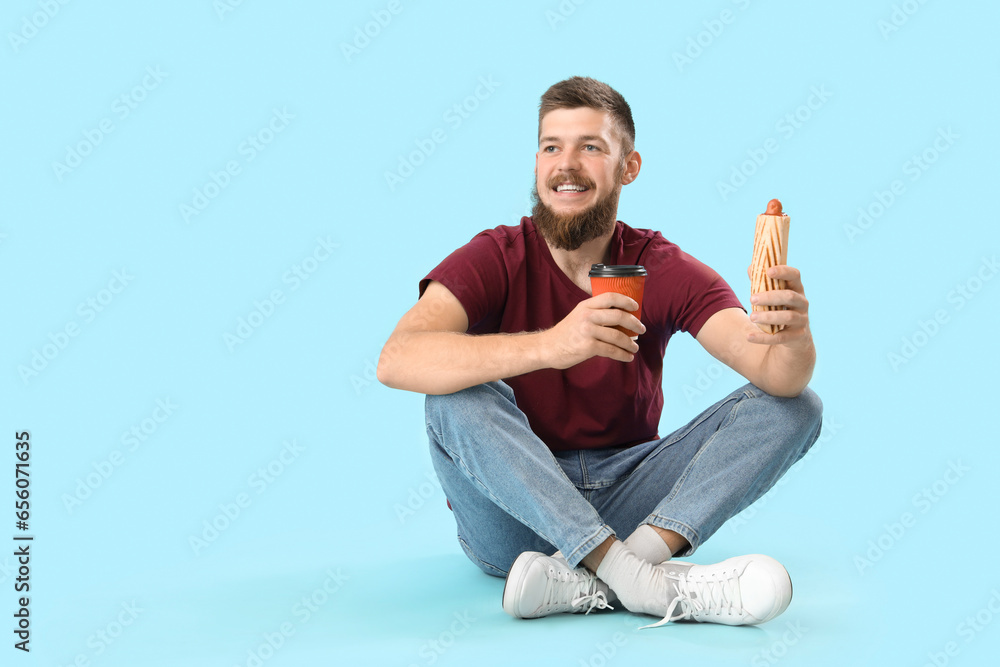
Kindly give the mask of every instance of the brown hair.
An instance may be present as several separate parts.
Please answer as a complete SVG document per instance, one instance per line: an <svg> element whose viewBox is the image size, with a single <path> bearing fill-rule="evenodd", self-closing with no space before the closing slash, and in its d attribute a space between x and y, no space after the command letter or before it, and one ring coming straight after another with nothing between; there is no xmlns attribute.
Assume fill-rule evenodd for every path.
<svg viewBox="0 0 1000 667"><path fill-rule="evenodd" d="M606 84L588 77L574 76L551 86L541 97L539 112L539 139L541 135L541 121L547 113L556 109L569 109L585 107L610 113L613 125L621 138L622 148L622 161L634 150L635 128L630 108L622 95Z"/></svg>

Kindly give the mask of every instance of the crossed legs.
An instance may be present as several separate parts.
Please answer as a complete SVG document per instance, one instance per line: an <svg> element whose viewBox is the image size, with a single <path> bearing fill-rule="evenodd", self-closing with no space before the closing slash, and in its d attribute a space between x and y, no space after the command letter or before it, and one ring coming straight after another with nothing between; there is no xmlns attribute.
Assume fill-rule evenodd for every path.
<svg viewBox="0 0 1000 667"><path fill-rule="evenodd" d="M681 429L663 439L629 448L554 454L532 432L524 414L517 407L512 390L502 382L491 382L448 395L427 397L426 414L432 461L455 515L460 543L469 558L488 574L504 577L522 552L561 552L570 569L582 564L595 573L618 535L631 535L639 526L648 525L663 539L670 553L689 555L723 523L758 499L807 451L819 435L822 405L810 389L793 399L771 397L751 384L744 386L710 407Z"/></svg>

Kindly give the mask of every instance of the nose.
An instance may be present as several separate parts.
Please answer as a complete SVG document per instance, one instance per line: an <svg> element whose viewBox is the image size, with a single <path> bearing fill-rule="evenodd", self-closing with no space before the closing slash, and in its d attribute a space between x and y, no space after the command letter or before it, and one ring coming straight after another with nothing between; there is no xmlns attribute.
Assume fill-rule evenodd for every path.
<svg viewBox="0 0 1000 667"><path fill-rule="evenodd" d="M578 171L581 165L578 152L572 149L567 149L560 153L556 166L558 171Z"/></svg>

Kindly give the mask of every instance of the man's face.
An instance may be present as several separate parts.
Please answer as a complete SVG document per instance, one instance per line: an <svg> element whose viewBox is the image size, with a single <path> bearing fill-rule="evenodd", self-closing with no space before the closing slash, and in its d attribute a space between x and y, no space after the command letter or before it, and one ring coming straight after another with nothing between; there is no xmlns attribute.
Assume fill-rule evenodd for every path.
<svg viewBox="0 0 1000 667"><path fill-rule="evenodd" d="M616 221L618 197L621 191L623 168L620 143L608 113L584 107L571 109L555 109L542 118L539 148L536 158L536 179L533 191L533 220L545 239L558 248L574 250L585 242L609 233Z"/></svg>

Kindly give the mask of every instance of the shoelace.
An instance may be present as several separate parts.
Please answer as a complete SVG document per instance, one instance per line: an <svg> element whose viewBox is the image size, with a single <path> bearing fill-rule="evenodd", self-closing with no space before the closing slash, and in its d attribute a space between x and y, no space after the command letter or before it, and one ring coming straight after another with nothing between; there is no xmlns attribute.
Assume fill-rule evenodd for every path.
<svg viewBox="0 0 1000 667"><path fill-rule="evenodd" d="M701 575L693 579L683 572L674 576L678 593L668 607L665 617L657 623L644 626L640 629L658 627L670 622L713 612L717 616L734 613L739 614L743 613L739 581L739 572L734 569L711 578ZM679 608L680 614L673 615Z"/></svg>
<svg viewBox="0 0 1000 667"><path fill-rule="evenodd" d="M561 607L568 603L571 608L583 611L586 606L585 615L596 609L614 609L607 601L606 594L602 591L596 590L596 577L578 572L557 571L554 567L549 569L550 580L547 584L542 608ZM570 585L566 586L557 585L555 580ZM557 589L562 595L556 595Z"/></svg>
<svg viewBox="0 0 1000 667"><path fill-rule="evenodd" d="M584 604L589 605L584 613L586 615L595 609L615 609L607 601L606 594L602 591L598 591L592 595L579 597L575 599L571 602L571 606L582 609Z"/></svg>

